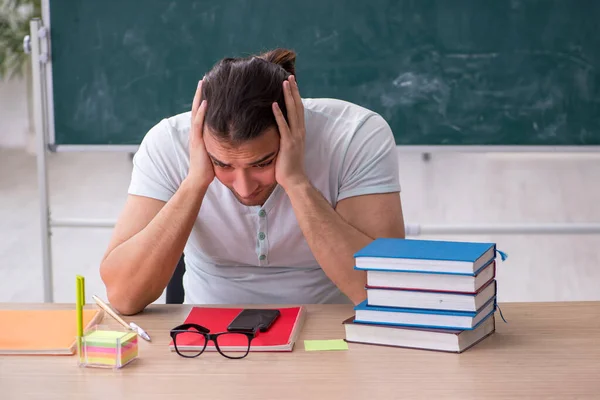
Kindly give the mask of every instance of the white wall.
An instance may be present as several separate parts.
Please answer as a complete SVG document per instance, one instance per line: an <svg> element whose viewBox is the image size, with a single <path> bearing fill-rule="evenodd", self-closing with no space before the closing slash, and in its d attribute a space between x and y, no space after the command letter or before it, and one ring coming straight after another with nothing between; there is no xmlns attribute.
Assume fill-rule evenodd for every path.
<svg viewBox="0 0 600 400"><path fill-rule="evenodd" d="M15 78L14 80L0 80L0 147L11 148L26 148L28 141L28 110L26 90L26 84L24 80Z"/></svg>

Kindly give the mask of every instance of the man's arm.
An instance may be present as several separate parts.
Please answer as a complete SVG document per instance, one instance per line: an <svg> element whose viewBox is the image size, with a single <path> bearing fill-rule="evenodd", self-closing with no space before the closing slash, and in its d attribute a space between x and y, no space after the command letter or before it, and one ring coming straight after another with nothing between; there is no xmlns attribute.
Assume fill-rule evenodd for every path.
<svg viewBox="0 0 600 400"><path fill-rule="evenodd" d="M175 190L173 181L166 184L164 176L156 171L164 169L164 165L157 166L154 159L166 158L165 153L158 153L165 148L150 139L151 146L143 140L140 158L151 165L134 167L133 178L136 196L130 195L120 218L100 267L101 276L106 286L110 303L122 314L133 314L139 312L159 297L171 278L196 220L205 194L214 177L213 167L204 145L203 128L207 104L202 99L202 82L200 80L192 104L191 123L189 147L190 155L190 164L187 176ZM155 193L168 187L172 192L162 193L159 198ZM157 198L168 199L167 203Z"/></svg>
<svg viewBox="0 0 600 400"><path fill-rule="evenodd" d="M364 132L380 133L382 137L362 138L353 142L357 150L364 150L363 140L375 145L375 150L364 152L365 158L358 161L344 181L342 189L347 193L358 190L366 193L374 187L385 188L386 194L368 194L343 197L338 202L335 210L323 196L312 186L304 172L304 157L305 125L304 110L295 76L291 76L282 84L287 114L287 122L278 103L273 103L273 111L280 133L280 152L277 159L275 173L277 181L287 193L302 231L313 254L323 270L339 289L356 304L365 299L366 273L355 270L353 254L378 237L404 237L404 225L399 194L396 190L398 169L394 153L393 137L387 126L378 121L372 129L363 124Z"/></svg>
<svg viewBox="0 0 600 400"><path fill-rule="evenodd" d="M305 183L295 186L287 191L300 227L314 256L321 267L334 284L356 304L366 299L366 272L354 270L354 254L377 237L405 237L403 217L399 193L375 194L352 197L339 201L335 210L307 180Z"/></svg>
<svg viewBox="0 0 600 400"><path fill-rule="evenodd" d="M116 226L109 246L100 266L101 277L106 286L109 301L120 313L130 315L141 311L160 296L167 285L179 260L198 214L206 189L198 190L198 186L184 181L173 197L167 203L154 199L137 196L129 196L121 216Z"/></svg>

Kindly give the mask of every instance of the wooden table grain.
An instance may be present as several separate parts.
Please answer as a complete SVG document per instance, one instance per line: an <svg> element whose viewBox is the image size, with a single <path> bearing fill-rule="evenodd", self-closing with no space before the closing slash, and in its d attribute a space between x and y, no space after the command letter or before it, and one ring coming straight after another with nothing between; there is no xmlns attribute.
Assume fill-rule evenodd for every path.
<svg viewBox="0 0 600 400"><path fill-rule="evenodd" d="M497 316L496 333L466 352L457 354L356 344L349 344L349 351L309 352L304 350L303 339L339 339L345 336L342 321L354 313L349 305L307 305L307 317L299 340L292 353L253 353L241 360L226 359L217 353L205 353L194 359L184 359L169 350L169 329L182 322L190 310L190 305L152 305L141 314L128 318L146 329L153 339L151 343L140 340L140 359L120 370L78 368L75 356L0 356L0 399L178 399L182 398L227 399L352 399L441 398L463 399L524 398L580 398L600 399L600 302L565 302L561 303L514 303L500 304L507 323ZM0 304L1 309L52 308L56 309L75 308L72 304L7 304ZM106 315L103 322L116 327L116 322Z"/></svg>

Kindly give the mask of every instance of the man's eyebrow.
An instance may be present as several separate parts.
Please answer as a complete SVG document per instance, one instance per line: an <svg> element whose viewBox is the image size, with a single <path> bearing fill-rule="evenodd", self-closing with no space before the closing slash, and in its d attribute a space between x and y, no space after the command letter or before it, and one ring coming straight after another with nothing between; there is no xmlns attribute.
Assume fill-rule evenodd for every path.
<svg viewBox="0 0 600 400"><path fill-rule="evenodd" d="M248 164L249 166L253 166L264 162L276 154L276 152L271 152L265 156ZM208 153L209 157L217 164L228 167L230 165L219 160L212 155L212 154Z"/></svg>
<svg viewBox="0 0 600 400"><path fill-rule="evenodd" d="M251 166L259 164L264 162L268 159L275 155L276 153L277 152L272 152L261 158L260 159L248 164L249 165Z"/></svg>
<svg viewBox="0 0 600 400"><path fill-rule="evenodd" d="M217 164L224 166L230 166L230 165L223 162L214 157L213 155L207 152L210 158Z"/></svg>

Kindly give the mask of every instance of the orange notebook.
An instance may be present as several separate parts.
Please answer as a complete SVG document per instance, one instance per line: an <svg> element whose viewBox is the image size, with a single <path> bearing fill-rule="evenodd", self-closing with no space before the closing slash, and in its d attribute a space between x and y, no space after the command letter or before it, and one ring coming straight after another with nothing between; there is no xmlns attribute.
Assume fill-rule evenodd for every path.
<svg viewBox="0 0 600 400"><path fill-rule="evenodd" d="M0 310L0 355L65 355L74 354L76 350L77 324L76 310ZM83 311L83 327L90 327L102 320L103 310L90 309Z"/></svg>

